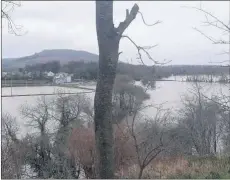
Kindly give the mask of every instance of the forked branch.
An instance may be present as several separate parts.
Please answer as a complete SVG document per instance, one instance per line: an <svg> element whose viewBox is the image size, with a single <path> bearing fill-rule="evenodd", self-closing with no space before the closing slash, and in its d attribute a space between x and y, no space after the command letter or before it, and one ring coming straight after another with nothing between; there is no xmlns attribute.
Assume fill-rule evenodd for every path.
<svg viewBox="0 0 230 180"><path fill-rule="evenodd" d="M115 29L117 29L117 33L120 35L124 34L123 33L126 29L136 17L137 14L139 10L139 6L137 4L133 4L135 5L133 6L130 12L128 11L130 10L126 9L126 17L124 21L120 23L118 27Z"/></svg>

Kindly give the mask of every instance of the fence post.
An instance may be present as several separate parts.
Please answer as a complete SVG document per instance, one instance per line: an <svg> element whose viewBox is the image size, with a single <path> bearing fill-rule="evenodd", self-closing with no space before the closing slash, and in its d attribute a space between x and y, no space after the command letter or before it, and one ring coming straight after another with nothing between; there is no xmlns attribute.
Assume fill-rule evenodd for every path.
<svg viewBox="0 0 230 180"><path fill-rule="evenodd" d="M11 74L11 97L12 95L12 72Z"/></svg>

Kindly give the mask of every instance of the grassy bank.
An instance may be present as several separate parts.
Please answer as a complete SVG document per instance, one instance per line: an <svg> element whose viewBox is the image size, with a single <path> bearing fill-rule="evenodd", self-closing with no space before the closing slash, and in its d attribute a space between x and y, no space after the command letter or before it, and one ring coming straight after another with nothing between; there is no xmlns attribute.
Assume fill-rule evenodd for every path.
<svg viewBox="0 0 230 180"><path fill-rule="evenodd" d="M148 178L153 179L151 178L164 179L230 179L230 157L204 157L206 158L198 157L191 157L187 158L185 157L181 157L173 158L167 157L165 158L161 158L157 159L150 164L145 170L143 174L143 179ZM137 177L137 172L138 174L137 168L130 168L128 177L133 178Z"/></svg>
<svg viewBox="0 0 230 180"><path fill-rule="evenodd" d="M168 177L168 178L189 179L230 179L230 157L201 157L197 158L193 157L191 158L187 158L187 163L188 161L187 167L186 167L180 171L177 171L176 173L169 176Z"/></svg>

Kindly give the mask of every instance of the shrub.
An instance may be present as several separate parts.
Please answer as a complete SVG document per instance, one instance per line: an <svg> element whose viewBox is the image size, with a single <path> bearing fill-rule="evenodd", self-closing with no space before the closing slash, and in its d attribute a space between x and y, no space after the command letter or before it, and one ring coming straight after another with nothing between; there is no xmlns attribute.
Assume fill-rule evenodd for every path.
<svg viewBox="0 0 230 180"><path fill-rule="evenodd" d="M215 172L211 171L208 176L205 177L205 179L220 179L221 177L219 173L217 172Z"/></svg>

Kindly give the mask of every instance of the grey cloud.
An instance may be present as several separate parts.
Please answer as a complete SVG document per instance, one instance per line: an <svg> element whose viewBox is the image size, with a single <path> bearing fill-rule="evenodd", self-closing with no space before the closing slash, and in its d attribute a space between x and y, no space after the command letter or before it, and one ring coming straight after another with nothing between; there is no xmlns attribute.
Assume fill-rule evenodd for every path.
<svg viewBox="0 0 230 180"><path fill-rule="evenodd" d="M53 49L57 48L83 50L98 54L95 21L95 2L89 1L82 2L78 1L72 1L66 2L62 1L52 2L38 1L40 2L30 1L23 1L21 7L16 9L12 14L12 18L14 19L16 24L23 25L24 30L29 32L26 35L19 37L8 34L6 25L3 29L3 57L16 57L29 55L46 49ZM204 21L204 15L192 9L184 8L181 6L199 6L200 2L191 2L182 1L178 2L144 1L138 3L145 17L146 21L150 23L160 20L163 22L153 27L145 27L139 15L125 32L136 41L139 45L149 45L160 44L151 53L156 60L171 59L173 64L208 64L210 59L221 60L225 60L227 56L217 56L216 54L226 50L226 47L214 45L200 34L191 28L196 27L211 35L219 37L220 32L215 29L207 28L202 26L202 21ZM206 1L201 4L207 10L212 12L226 22L228 22L229 9L228 2L208 2ZM135 2L131 1L116 1L114 4L114 21L116 27L125 17L125 9L130 9ZM124 52L120 58L122 61L133 59L133 63L137 63L136 56L136 49L126 40L121 40L120 49ZM147 65L152 63L146 59Z"/></svg>

